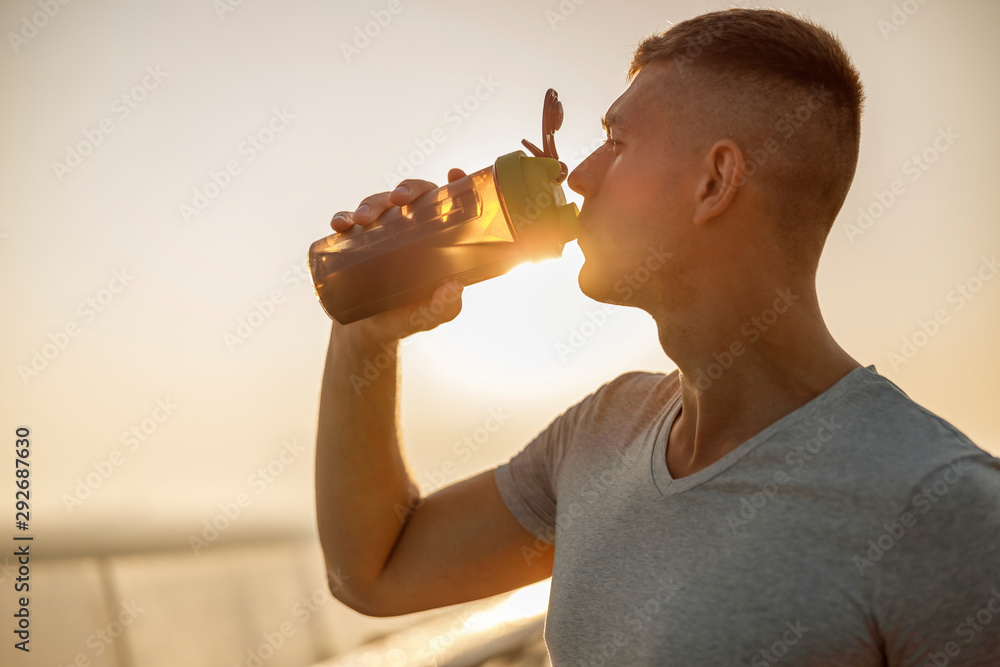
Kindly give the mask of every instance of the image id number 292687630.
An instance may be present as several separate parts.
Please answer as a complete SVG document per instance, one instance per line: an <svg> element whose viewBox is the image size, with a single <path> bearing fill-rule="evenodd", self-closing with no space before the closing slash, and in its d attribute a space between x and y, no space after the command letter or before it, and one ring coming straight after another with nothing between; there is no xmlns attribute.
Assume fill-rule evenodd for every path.
<svg viewBox="0 0 1000 667"><path fill-rule="evenodd" d="M13 629L16 639L14 645L16 649L29 652L30 626L29 598L27 594L30 590L30 542L33 538L28 534L30 517L30 429L24 426L16 428L15 451L15 526L19 532L13 538L17 569L17 575L14 580L14 593L16 597L16 610L13 615L15 627Z"/></svg>

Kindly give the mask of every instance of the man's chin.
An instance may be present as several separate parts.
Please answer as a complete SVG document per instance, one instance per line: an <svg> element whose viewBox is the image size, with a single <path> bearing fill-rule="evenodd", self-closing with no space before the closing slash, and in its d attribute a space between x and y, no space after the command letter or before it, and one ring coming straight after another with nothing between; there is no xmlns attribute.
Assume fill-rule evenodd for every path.
<svg viewBox="0 0 1000 667"><path fill-rule="evenodd" d="M584 295L599 302L616 305L629 305L623 302L623 295L615 291L614 285L593 266L592 262L585 262L578 276L578 285Z"/></svg>

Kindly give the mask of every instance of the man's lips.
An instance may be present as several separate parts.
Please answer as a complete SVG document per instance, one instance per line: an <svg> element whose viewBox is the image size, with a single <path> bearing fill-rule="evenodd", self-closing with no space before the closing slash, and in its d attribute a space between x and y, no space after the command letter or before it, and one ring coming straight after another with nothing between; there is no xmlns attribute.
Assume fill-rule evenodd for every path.
<svg viewBox="0 0 1000 667"><path fill-rule="evenodd" d="M583 208L581 208L578 214L577 219L577 225L579 229L579 236L582 236L587 233L589 225L587 220L589 216L585 212Z"/></svg>
<svg viewBox="0 0 1000 667"><path fill-rule="evenodd" d="M589 227L583 213L582 209L577 219L578 231L576 239L577 244L581 251L584 251L584 246L589 240Z"/></svg>

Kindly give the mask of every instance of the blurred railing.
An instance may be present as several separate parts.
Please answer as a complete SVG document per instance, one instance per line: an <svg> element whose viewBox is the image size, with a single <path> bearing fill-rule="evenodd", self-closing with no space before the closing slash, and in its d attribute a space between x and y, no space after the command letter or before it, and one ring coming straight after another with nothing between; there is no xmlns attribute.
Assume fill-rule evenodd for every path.
<svg viewBox="0 0 1000 667"><path fill-rule="evenodd" d="M434 618L356 649L344 655L318 663L313 667L380 667L385 666L474 667L482 664L540 666L549 664L541 638L549 591L549 581L544 581L505 595L492 598L470 607L463 606L454 613Z"/></svg>
<svg viewBox="0 0 1000 667"><path fill-rule="evenodd" d="M283 540L275 542L215 544L196 553L191 550L120 551L56 558L40 554L31 562L31 654L15 655L10 645L0 648L0 664L26 667L79 664L101 667L253 667L456 665L548 667L541 631L548 598L548 581L485 600L398 617L374 618L357 613L331 596L321 550L316 540ZM14 557L0 558L0 585L11 589L18 570ZM0 596L0 616L13 618L14 595Z"/></svg>

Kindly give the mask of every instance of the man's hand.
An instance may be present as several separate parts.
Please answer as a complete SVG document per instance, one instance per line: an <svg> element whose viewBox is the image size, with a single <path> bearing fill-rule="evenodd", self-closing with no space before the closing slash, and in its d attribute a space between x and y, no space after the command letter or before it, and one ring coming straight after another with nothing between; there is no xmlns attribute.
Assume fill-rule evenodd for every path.
<svg viewBox="0 0 1000 667"><path fill-rule="evenodd" d="M372 615L396 615L455 604L504 592L551 576L553 549L542 549L540 557L525 559L525 549L534 554L538 541L516 521L500 497L491 469L457 482L422 498L399 445L398 418L399 414L398 339L431 328L456 317L462 305L445 284L429 301L378 314L345 326L333 321L321 393L317 438L315 487L318 531L334 596L356 610ZM356 211L337 213L330 225L339 233L355 225L370 225L389 208L409 203L437 186L424 180L405 180L394 192L375 194L363 200ZM449 172L449 182L466 176L455 168ZM370 374L372 359L379 359L378 374ZM445 308L425 308L440 297Z"/></svg>
<svg viewBox="0 0 1000 667"><path fill-rule="evenodd" d="M453 282L441 285L429 300L377 314L347 326L334 322L334 327L355 328L361 334L377 342L387 342L404 338L414 333L432 329L455 318L461 310L461 285ZM412 202L422 195L437 188L436 184L424 180L408 179L401 182L393 191L374 194L362 200L354 212L340 211L333 216L330 225L335 232L343 232L355 225L368 226L376 222L383 213L394 206L402 206ZM451 169L447 175L450 183L466 176L465 172L459 169ZM433 303L440 303L444 307L433 309L427 307Z"/></svg>

